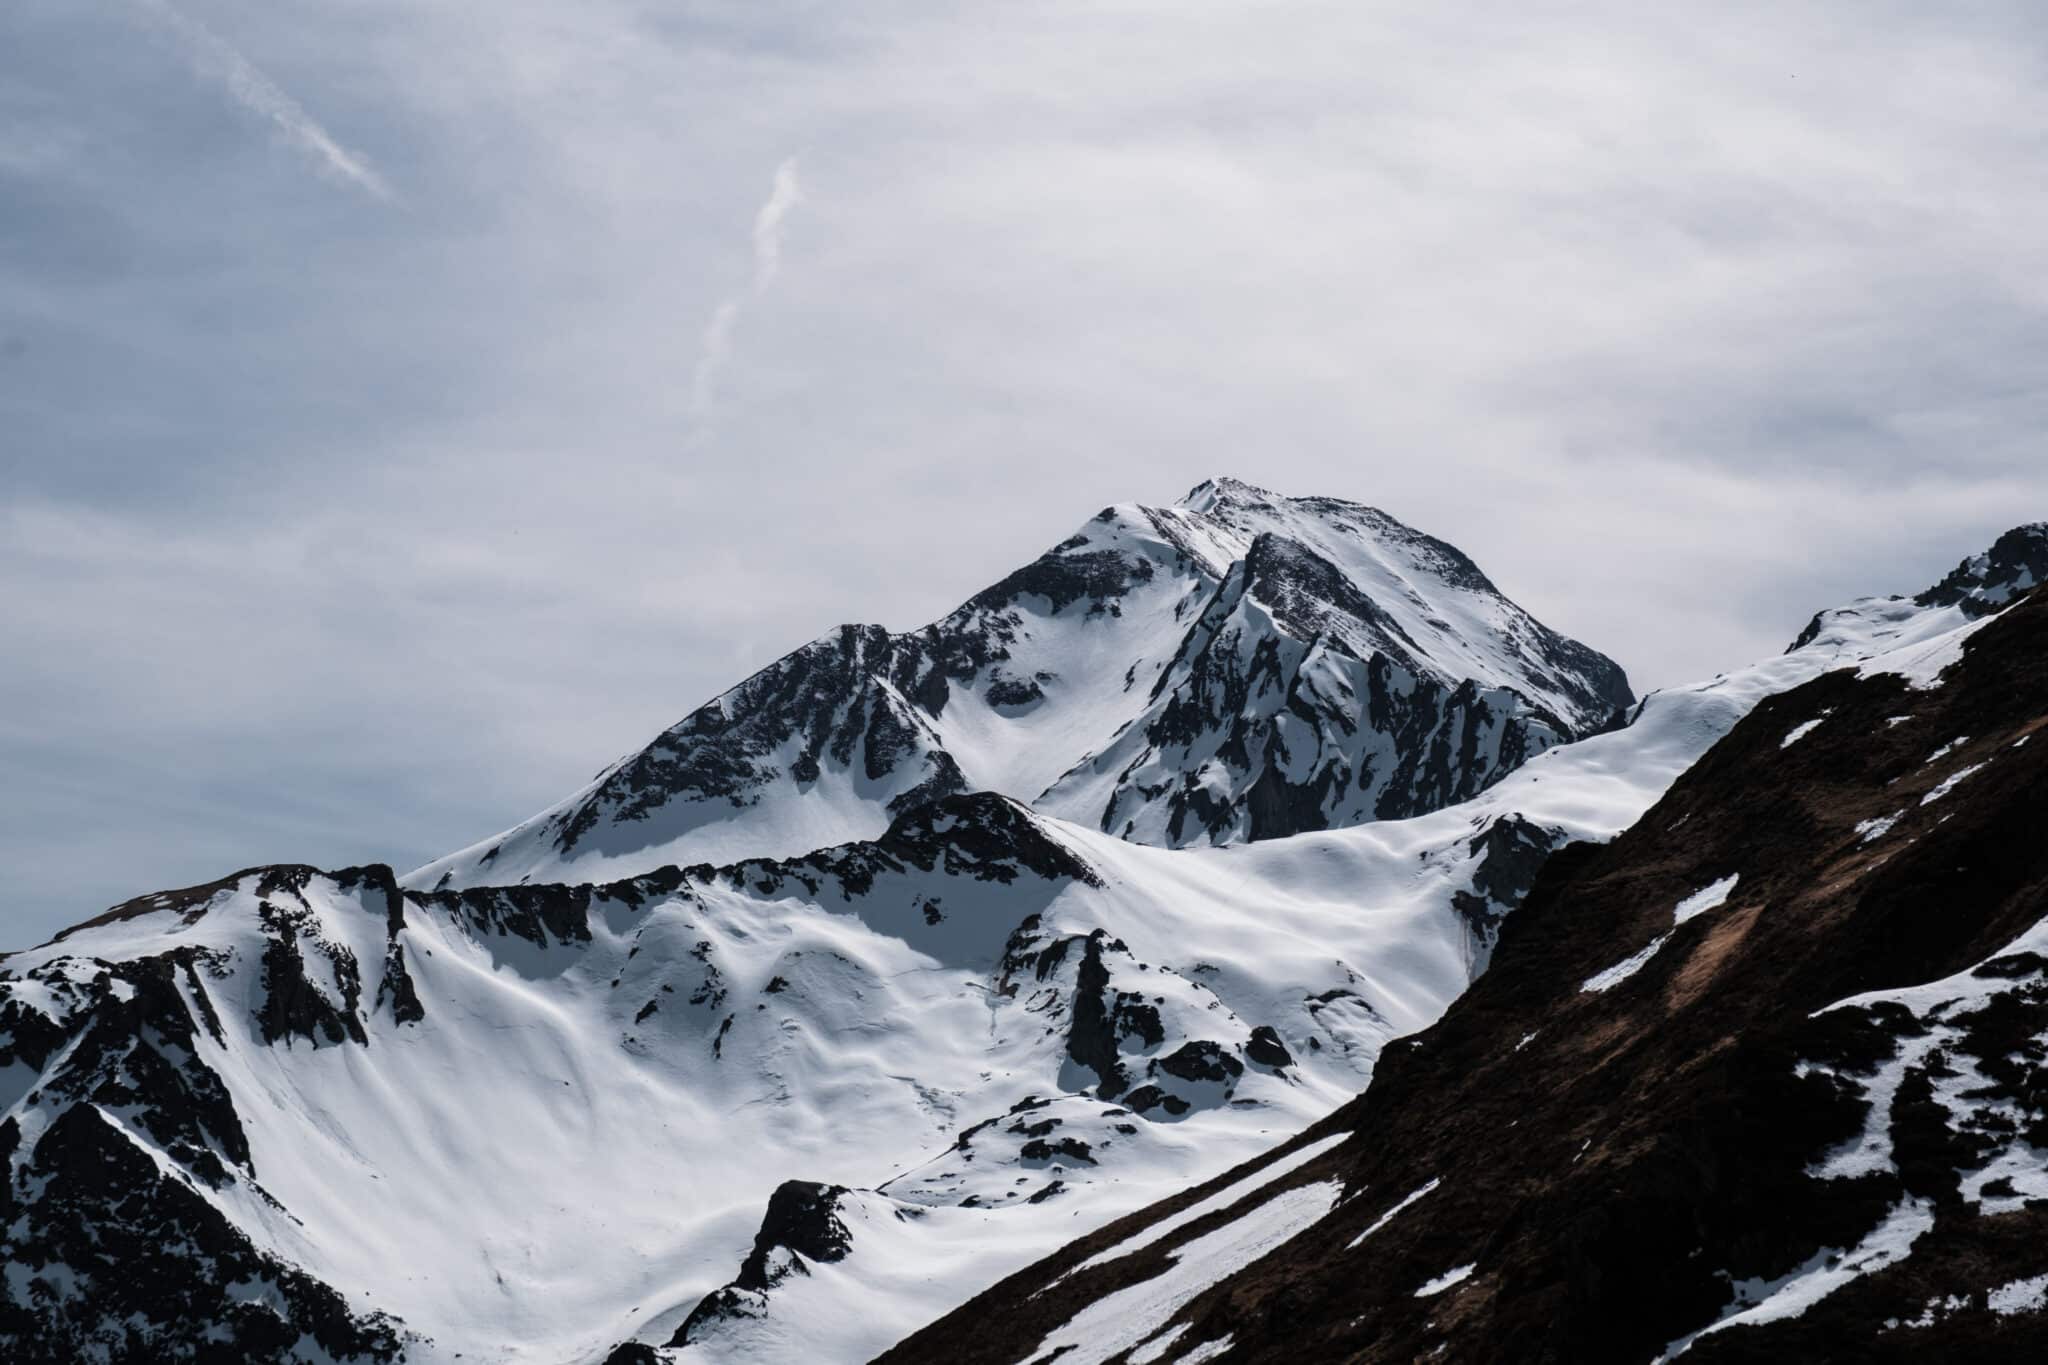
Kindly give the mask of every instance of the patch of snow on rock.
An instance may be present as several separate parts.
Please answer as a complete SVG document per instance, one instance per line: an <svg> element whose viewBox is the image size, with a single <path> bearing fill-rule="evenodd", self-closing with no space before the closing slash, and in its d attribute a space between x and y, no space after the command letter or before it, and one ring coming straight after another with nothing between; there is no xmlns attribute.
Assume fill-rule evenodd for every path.
<svg viewBox="0 0 2048 1365"><path fill-rule="evenodd" d="M1987 1305L1991 1311L2002 1316L2010 1316L2038 1311L2048 1306L2048 1274L2011 1282L1990 1290L1987 1296Z"/></svg>
<svg viewBox="0 0 2048 1365"><path fill-rule="evenodd" d="M1716 881L1681 901L1674 909L1674 924L1683 924L1703 913L1718 908L1726 903L1739 880L1739 874L1731 874Z"/></svg>
<svg viewBox="0 0 2048 1365"><path fill-rule="evenodd" d="M1820 726L1831 711L1825 710L1819 716L1795 727L1781 740L1780 749L1788 748Z"/></svg>
<svg viewBox="0 0 2048 1365"><path fill-rule="evenodd" d="M1230 1207L1254 1192L1290 1173L1341 1144L1351 1134L1347 1132L1335 1134L1312 1143L1227 1186L1222 1190L1094 1255L1077 1267L1076 1271L1086 1270L1137 1252L1188 1225Z"/></svg>
<svg viewBox="0 0 2048 1365"><path fill-rule="evenodd" d="M1463 1282L1473 1274L1476 1268L1476 1263L1467 1263L1432 1279L1415 1291L1414 1297L1421 1298L1437 1295Z"/></svg>
<svg viewBox="0 0 2048 1365"><path fill-rule="evenodd" d="M1354 1249L1384 1227L1404 1210L1439 1187L1441 1183L1440 1178L1433 1178L1426 1184L1412 1192L1397 1203L1347 1245L1347 1250Z"/></svg>
<svg viewBox="0 0 2048 1365"><path fill-rule="evenodd" d="M1660 1365L1686 1353L1700 1338L1733 1326L1761 1324L1795 1318L1853 1280L1906 1258L1916 1240L1934 1226L1934 1211L1930 1201L1912 1198L1899 1204L1854 1248L1846 1252L1823 1248L1799 1268L1774 1281L1736 1280L1737 1303L1712 1324L1671 1344L1656 1362Z"/></svg>
<svg viewBox="0 0 2048 1365"><path fill-rule="evenodd" d="M1944 745L1932 754L1926 762L1931 764L1938 761L1968 742L1969 736L1959 736Z"/></svg>
<svg viewBox="0 0 2048 1365"><path fill-rule="evenodd" d="M1977 763L1958 770L1921 798L1921 805L1925 806L1946 796L1965 779L1984 768L1987 764Z"/></svg>
<svg viewBox="0 0 2048 1365"><path fill-rule="evenodd" d="M1210 1287L1262 1259L1329 1214L1342 1192L1342 1182L1332 1180L1286 1190L1237 1219L1170 1252L1171 1267L1161 1274L1094 1301L1063 1326L1048 1334L1030 1358L1056 1355L1063 1365L1101 1365L1151 1338L1180 1309Z"/></svg>
<svg viewBox="0 0 2048 1365"><path fill-rule="evenodd" d="M1634 955L1601 971L1586 979L1581 986L1581 992L1601 993L1609 990L1637 973L1661 948L1668 939L1669 934L1659 936Z"/></svg>

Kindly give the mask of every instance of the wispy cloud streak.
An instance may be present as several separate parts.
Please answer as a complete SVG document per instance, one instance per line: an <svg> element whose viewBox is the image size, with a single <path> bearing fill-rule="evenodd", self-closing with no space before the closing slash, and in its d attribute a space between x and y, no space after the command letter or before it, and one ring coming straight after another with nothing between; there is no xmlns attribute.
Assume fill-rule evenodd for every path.
<svg viewBox="0 0 2048 1365"><path fill-rule="evenodd" d="M795 157L783 161L776 170L770 194L757 213L753 229L753 242L755 266L754 283L756 292L760 293L771 287L779 271L782 234L785 220L790 212L801 200L801 190L797 179Z"/></svg>
<svg viewBox="0 0 2048 1365"><path fill-rule="evenodd" d="M144 9L184 44L196 71L203 77L220 83L234 100L250 112L270 122L282 136L312 158L322 170L381 200L394 200L393 190L366 158L342 145L297 102L240 52L203 23L162 0L138 0Z"/></svg>
<svg viewBox="0 0 2048 1365"><path fill-rule="evenodd" d="M753 294L758 297L772 287L779 273L782 243L787 217L803 198L797 175L797 160L793 157L784 160L776 169L769 194L756 213L752 230L753 264ZM717 382L731 357L734 333L745 303L742 295L722 300L703 332L699 355L692 377L689 410L693 419L701 420L708 415L716 395Z"/></svg>
<svg viewBox="0 0 2048 1365"><path fill-rule="evenodd" d="M715 394L716 381L730 358L732 346L732 335L741 305L738 299L728 299L719 305L703 332L698 361L692 376L690 399L690 414L700 419L709 413Z"/></svg>

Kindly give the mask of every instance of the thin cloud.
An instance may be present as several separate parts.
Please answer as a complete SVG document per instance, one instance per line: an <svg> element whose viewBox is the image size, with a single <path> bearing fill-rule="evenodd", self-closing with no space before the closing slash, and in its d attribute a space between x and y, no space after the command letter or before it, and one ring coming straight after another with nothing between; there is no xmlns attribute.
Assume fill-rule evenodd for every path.
<svg viewBox="0 0 2048 1365"><path fill-rule="evenodd" d="M797 160L793 157L783 160L776 169L769 194L756 213L752 230L753 260L753 292L757 297L772 287L779 272L784 225L789 214L803 199L797 176ZM717 382L731 356L734 333L743 308L744 298L735 296L721 302L705 329L691 383L689 412L698 421L707 416L715 398Z"/></svg>
<svg viewBox="0 0 2048 1365"><path fill-rule="evenodd" d="M796 176L796 158L783 160L776 170L770 194L756 215L753 231L755 270L754 280L756 293L764 292L772 285L779 271L782 233L786 216L801 200L801 189Z"/></svg>
<svg viewBox="0 0 2048 1365"><path fill-rule="evenodd" d="M729 299L720 304L704 331L698 361L692 377L690 407L692 416L700 419L708 414L715 394L716 383L731 354L733 332L741 306L737 299Z"/></svg>
<svg viewBox="0 0 2048 1365"><path fill-rule="evenodd" d="M197 73L221 84L238 104L272 124L289 141L311 156L323 170L380 199L388 202L396 197L388 184L365 157L343 146L300 105L238 50L197 19L183 13L165 0L139 0L142 6L185 45Z"/></svg>

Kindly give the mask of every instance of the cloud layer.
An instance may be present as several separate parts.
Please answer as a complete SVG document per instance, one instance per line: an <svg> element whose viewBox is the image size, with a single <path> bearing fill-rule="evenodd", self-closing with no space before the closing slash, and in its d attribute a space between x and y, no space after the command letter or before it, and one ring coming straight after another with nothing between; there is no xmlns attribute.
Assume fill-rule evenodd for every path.
<svg viewBox="0 0 2048 1365"><path fill-rule="evenodd" d="M2048 20L2036 6L1739 2L1690 12L1615 3L1419 6L1076 0L1009 6L378 0L319 10L206 0L140 6L18 0L0 52L0 378L0 947L133 894L267 860L416 862L524 817L758 664L845 619L915 627L1032 556L1111 500L1168 500L1211 473L1368 501L1462 546L1539 617L1622 658L1641 685L1680 682L1781 648L1813 609L1860 593L1913 590L2010 523L2048 515L2048 205L2036 130L2048 126Z"/></svg>

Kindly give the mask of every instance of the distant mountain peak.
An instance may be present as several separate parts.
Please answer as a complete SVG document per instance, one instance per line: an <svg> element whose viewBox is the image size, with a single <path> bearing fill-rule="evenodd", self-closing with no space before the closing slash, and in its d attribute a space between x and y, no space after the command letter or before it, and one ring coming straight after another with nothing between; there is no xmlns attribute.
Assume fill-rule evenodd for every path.
<svg viewBox="0 0 2048 1365"><path fill-rule="evenodd" d="M1167 508L1118 503L934 624L898 635L875 626L843 626L777 661L690 715L567 801L514 829L410 874L414 887L628 877L662 864L795 855L818 846L877 837L891 820L925 801L989 789L1143 844L1225 843L1424 812L1473 795L1537 752L1602 728L1634 699L1620 667L1542 625L1505 597L1465 553L1368 506L1335 498L1288 498L1235 478L1213 478Z"/></svg>
<svg viewBox="0 0 2048 1365"><path fill-rule="evenodd" d="M1961 561L1944 579L1915 597L1920 605L1955 605L1971 616L1985 615L2007 605L2034 587L2048 581L2048 521L2023 524L2003 533L1986 551Z"/></svg>
<svg viewBox="0 0 2048 1365"><path fill-rule="evenodd" d="M1817 613L1789 646L1792 651L1841 637L1860 638L1877 621L1895 637L1902 631L1933 632L1964 620L1984 618L2009 605L2048 580L2048 521L2018 525L2000 535L1987 549L1962 559L1944 579L1911 597L1868 597ZM1960 617L1944 615L1942 608L1953 608Z"/></svg>
<svg viewBox="0 0 2048 1365"><path fill-rule="evenodd" d="M1174 505L1198 512L1210 512L1220 506L1235 503L1261 504L1282 500L1281 495L1243 480L1228 476L1217 476L1203 481L1192 488Z"/></svg>

